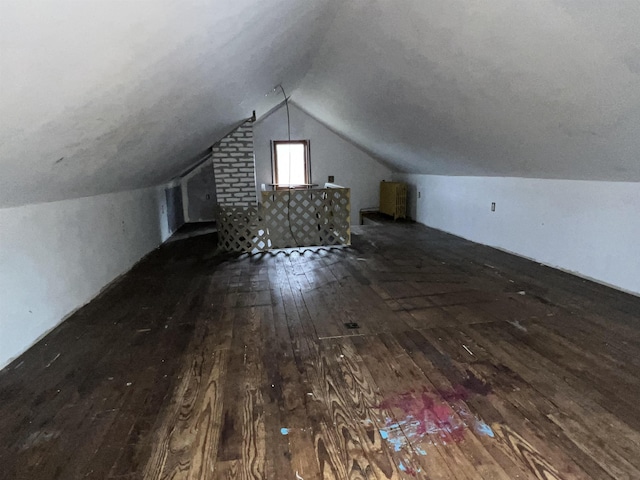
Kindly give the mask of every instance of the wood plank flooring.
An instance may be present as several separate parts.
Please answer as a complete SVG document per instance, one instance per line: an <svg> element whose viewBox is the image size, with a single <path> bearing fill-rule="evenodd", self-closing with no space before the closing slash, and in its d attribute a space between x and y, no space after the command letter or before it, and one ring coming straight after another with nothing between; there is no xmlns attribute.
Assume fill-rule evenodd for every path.
<svg viewBox="0 0 640 480"><path fill-rule="evenodd" d="M214 255L214 236L207 235L166 244L0 373L0 479L280 479L303 480L334 479L640 479L640 299L513 256L414 224L356 227L351 248L314 248L250 256Z"/></svg>

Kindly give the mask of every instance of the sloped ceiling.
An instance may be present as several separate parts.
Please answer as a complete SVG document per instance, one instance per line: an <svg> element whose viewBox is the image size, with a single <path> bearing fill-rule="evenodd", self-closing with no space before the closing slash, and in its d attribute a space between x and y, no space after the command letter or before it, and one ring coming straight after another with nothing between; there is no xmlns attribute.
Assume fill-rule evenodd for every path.
<svg viewBox="0 0 640 480"><path fill-rule="evenodd" d="M491 175L640 181L640 3L636 0L490 0L234 0L56 0L4 0L0 2L0 206L20 205L143 187L167 181L197 159L199 154L255 109L261 115L282 101L280 95L263 96L281 82L299 106L329 127L402 171L457 175Z"/></svg>
<svg viewBox="0 0 640 480"><path fill-rule="evenodd" d="M310 67L310 55L317 51L334 12L328 0L301 2L297 0L90 0L1 0L0 5L0 207L56 200L156 185L171 178L196 159L199 154L257 108L267 110L282 100L276 96L264 97L279 82L291 91Z"/></svg>
<svg viewBox="0 0 640 480"><path fill-rule="evenodd" d="M485 175L640 181L640 3L636 0L490 0L353 0L343 3L308 74L293 97L308 112L403 171L451 175Z"/></svg>

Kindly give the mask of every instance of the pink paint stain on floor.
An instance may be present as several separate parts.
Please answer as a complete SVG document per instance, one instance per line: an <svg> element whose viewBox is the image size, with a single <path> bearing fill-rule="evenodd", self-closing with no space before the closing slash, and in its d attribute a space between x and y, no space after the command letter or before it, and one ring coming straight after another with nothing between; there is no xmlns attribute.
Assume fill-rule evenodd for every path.
<svg viewBox="0 0 640 480"><path fill-rule="evenodd" d="M462 442L470 428L477 434L490 437L494 436L492 429L485 423L466 409L462 403L474 395L488 395L491 391L491 387L474 376L471 372L467 372L468 378L460 384L449 390L432 391L426 388L404 392L384 401L378 406L381 410L396 411L400 410L403 414L400 420L386 418L385 428L380 430L381 436L398 452L402 450L412 451L421 455L427 455L425 451L418 445L423 442L445 444Z"/></svg>
<svg viewBox="0 0 640 480"><path fill-rule="evenodd" d="M428 436L438 436L443 443L458 442L464 438L464 431L465 427L448 403L443 402L427 391L418 392L411 391L399 395L394 398L386 400L379 405L380 409L389 410L400 409L404 414L404 420L397 422L387 420L386 425L390 438L392 433L409 437L409 440L420 440ZM397 442L395 446L397 451Z"/></svg>

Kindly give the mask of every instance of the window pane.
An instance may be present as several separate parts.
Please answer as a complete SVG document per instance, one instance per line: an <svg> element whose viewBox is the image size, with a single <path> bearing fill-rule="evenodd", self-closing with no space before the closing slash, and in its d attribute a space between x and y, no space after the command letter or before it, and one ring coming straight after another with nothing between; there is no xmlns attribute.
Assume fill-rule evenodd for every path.
<svg viewBox="0 0 640 480"><path fill-rule="evenodd" d="M286 185L297 185L306 183L305 145L301 143L294 143L290 144L276 144L277 174L278 183Z"/></svg>

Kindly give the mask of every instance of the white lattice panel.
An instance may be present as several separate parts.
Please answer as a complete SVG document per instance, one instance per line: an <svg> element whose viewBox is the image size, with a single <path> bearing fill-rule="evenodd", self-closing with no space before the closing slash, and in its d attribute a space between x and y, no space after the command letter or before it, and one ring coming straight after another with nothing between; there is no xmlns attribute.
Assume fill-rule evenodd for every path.
<svg viewBox="0 0 640 480"><path fill-rule="evenodd" d="M218 235L218 243L221 248L228 251L247 252L251 252L268 250L271 247L263 217L260 213L261 207L238 207L220 206L217 213Z"/></svg>
<svg viewBox="0 0 640 480"><path fill-rule="evenodd" d="M341 188L325 189L289 190L262 192L262 203L257 209L253 207L219 207L219 245L226 250L248 252L300 246L350 245L350 190Z"/></svg>

